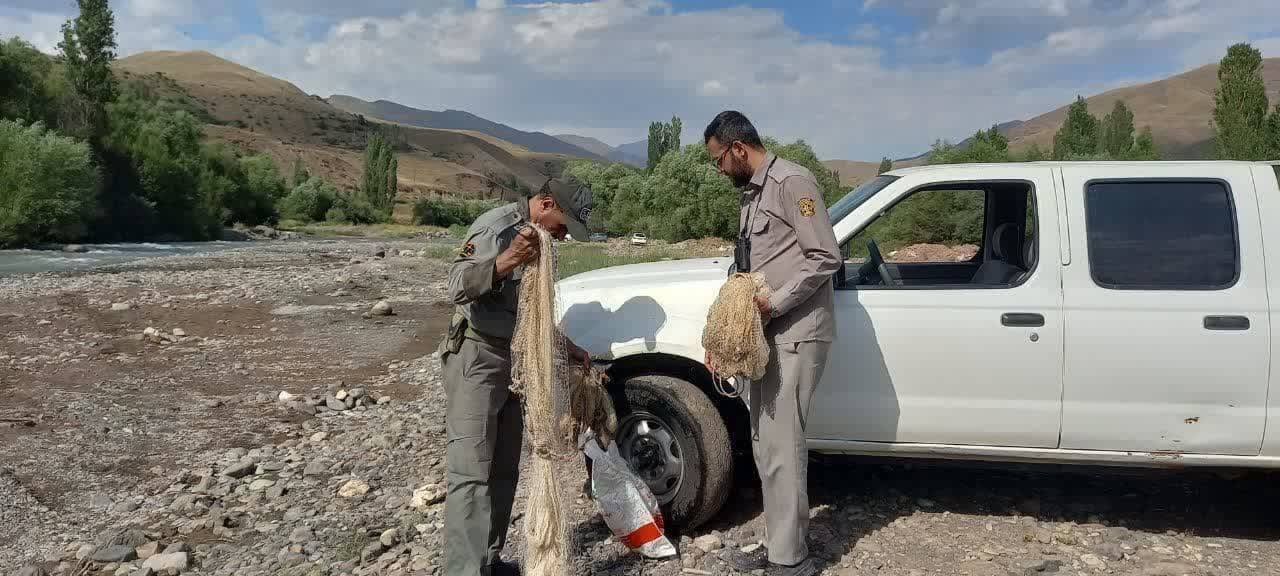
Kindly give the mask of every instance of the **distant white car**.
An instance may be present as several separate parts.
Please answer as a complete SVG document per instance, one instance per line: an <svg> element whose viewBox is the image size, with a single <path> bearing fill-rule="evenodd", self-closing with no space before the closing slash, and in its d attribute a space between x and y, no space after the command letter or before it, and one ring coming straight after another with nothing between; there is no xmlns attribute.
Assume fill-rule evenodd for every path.
<svg viewBox="0 0 1280 576"><path fill-rule="evenodd" d="M632 245L647 245L647 238L644 234L640 233L634 233L629 240Z"/></svg>
<svg viewBox="0 0 1280 576"><path fill-rule="evenodd" d="M1237 162L1068 162L931 166L894 170L872 179L831 206L828 215L846 263L833 277L837 336L807 417L807 447L818 452L979 460L1175 467L1280 468L1280 313L1280 166ZM733 488L735 453L750 455L750 429L745 402L723 398L703 363L702 331L708 309L733 266L732 257L636 264L596 270L567 278L558 285L564 333L607 367L620 423L616 437L620 453L653 491L675 525L695 526L712 518ZM927 228L907 228L907 237L887 235L877 222L898 212L938 215L965 232L952 243L978 248L961 262L945 250L929 262L881 256L913 245L928 246Z"/></svg>

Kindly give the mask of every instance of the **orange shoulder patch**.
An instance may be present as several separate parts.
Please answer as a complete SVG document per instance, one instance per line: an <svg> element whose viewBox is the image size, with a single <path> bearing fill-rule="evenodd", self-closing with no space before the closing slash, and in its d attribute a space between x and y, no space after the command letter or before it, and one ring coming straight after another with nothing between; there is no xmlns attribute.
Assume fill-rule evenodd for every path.
<svg viewBox="0 0 1280 576"><path fill-rule="evenodd" d="M813 199L805 197L798 200L798 206L800 214L805 217L812 217L815 213L815 204Z"/></svg>
<svg viewBox="0 0 1280 576"><path fill-rule="evenodd" d="M462 257L470 257L474 255L476 248L473 243L467 242L460 249L458 254Z"/></svg>

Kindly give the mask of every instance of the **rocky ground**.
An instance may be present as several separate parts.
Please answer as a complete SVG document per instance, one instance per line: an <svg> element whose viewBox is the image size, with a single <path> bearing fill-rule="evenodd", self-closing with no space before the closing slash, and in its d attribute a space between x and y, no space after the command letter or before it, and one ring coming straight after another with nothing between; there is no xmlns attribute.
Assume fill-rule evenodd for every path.
<svg viewBox="0 0 1280 576"><path fill-rule="evenodd" d="M443 396L434 349L447 319L444 280L446 245L432 243L307 240L256 244L212 255L162 258L90 273L0 277L0 574L440 574L444 451ZM896 462L815 455L811 465L812 547L826 575L1025 575L1042 574L1231 575L1280 574L1274 476L979 466ZM727 574L719 557L728 548L753 546L763 535L759 497L747 478L718 519L694 533L677 535L682 557L663 561L644 561L613 540L588 499L571 498L577 574L623 575ZM515 560L523 554L522 516L515 516L508 553ZM583 476L575 465L571 484L581 486Z"/></svg>

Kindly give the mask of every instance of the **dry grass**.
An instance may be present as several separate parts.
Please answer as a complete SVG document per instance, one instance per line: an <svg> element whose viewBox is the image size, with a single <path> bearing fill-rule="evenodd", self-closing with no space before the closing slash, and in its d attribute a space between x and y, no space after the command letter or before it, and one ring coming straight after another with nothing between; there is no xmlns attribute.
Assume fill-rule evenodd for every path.
<svg viewBox="0 0 1280 576"><path fill-rule="evenodd" d="M310 236L327 237L356 237L398 239L416 238L435 234L445 230L434 226L422 226L392 223L388 224L359 225L328 223L312 223L306 224L294 221L285 220L280 223L278 228L285 231L296 232Z"/></svg>

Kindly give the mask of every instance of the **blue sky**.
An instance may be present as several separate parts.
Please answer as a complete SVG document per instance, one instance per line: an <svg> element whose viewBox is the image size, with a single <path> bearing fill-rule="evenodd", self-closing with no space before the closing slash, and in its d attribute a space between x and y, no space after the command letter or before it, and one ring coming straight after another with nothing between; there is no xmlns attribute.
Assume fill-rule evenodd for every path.
<svg viewBox="0 0 1280 576"><path fill-rule="evenodd" d="M234 0L114 0L121 55L156 49L203 49L284 79L315 95L346 94L430 109L463 109L522 129L593 136L615 145L644 137L649 121L679 115L684 119L686 141L696 141L705 122L723 108L742 109L767 135L809 141L823 158L867 159L917 154L938 138L957 140L992 123L1028 118L1069 102L1074 96L1167 76L1218 60L1231 42L1250 40L1268 56L1280 56L1280 2L1248 0L558 0L523 3L503 0ZM53 52L60 24L74 10L73 0L0 0L0 37L17 35Z"/></svg>

